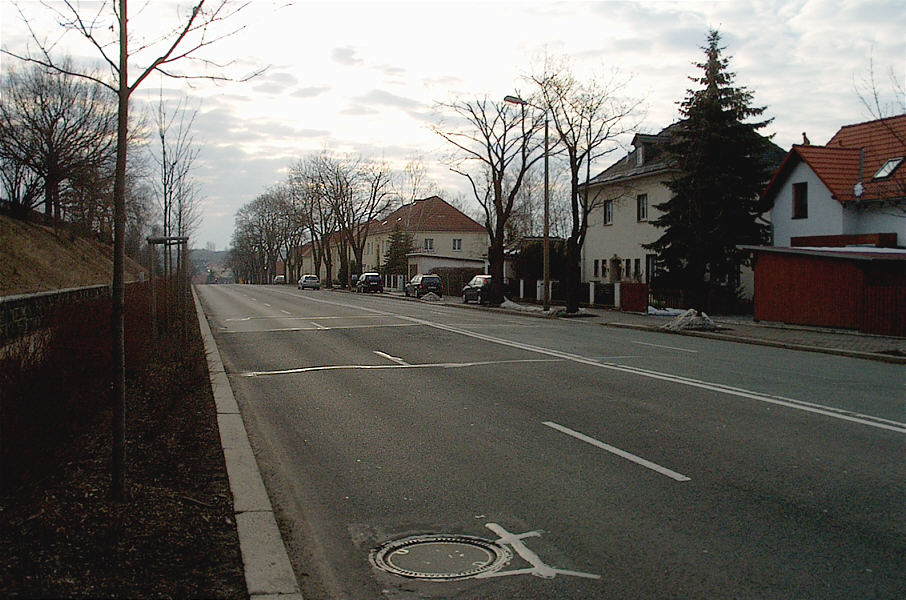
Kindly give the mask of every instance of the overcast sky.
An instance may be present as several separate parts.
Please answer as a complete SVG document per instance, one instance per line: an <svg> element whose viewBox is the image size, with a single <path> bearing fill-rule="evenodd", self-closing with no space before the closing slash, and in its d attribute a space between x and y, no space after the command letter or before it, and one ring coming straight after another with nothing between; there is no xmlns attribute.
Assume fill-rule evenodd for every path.
<svg viewBox="0 0 906 600"><path fill-rule="evenodd" d="M467 192L460 177L451 173L442 161L450 149L430 128L439 121L436 102L532 92L524 79L546 54L568 56L578 74L588 77L617 68L633 78L629 94L645 99L646 112L640 131L654 133L677 119L677 102L685 96L709 28L719 28L738 85L745 85L774 121L767 131L785 151L806 131L813 144L824 144L840 126L871 119L859 96L871 62L885 102L894 102L890 73L906 82L906 12L902 0L839 1L821 0L765 1L759 0L606 2L471 2L423 0L419 2L332 2L257 0L228 23L246 29L210 48L210 56L223 63L236 61L225 70L236 79L266 66L266 73L245 83L148 79L136 95L136 105L184 96L199 110L193 130L201 150L195 174L201 185L203 220L193 245L200 247L211 241L221 250L230 243L236 210L285 177L288 166L297 158L324 149L386 159L399 168L419 154L437 185L447 195ZM137 37L178 25L186 3L132 0L130 30ZM30 36L12 1L0 0L3 48L24 53ZM55 42L60 30L46 6L28 1L18 3L40 38ZM85 60L96 55L67 36L55 48ZM592 168L598 172L620 157L614 154ZM98 2L82 2L83 12L97 13ZM0 67L7 69L13 59L2 55Z"/></svg>

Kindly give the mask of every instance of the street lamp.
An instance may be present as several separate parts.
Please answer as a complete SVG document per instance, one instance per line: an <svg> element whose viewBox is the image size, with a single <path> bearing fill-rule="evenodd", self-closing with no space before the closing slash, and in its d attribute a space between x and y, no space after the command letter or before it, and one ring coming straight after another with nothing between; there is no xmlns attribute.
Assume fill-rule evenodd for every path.
<svg viewBox="0 0 906 600"><path fill-rule="evenodd" d="M509 95L504 97L504 101L512 104L525 105L544 111L545 118L544 123L544 203L543 244L543 311L549 311L550 307L550 263L549 240L549 167L548 161L549 157L549 122L547 110L526 101L517 96Z"/></svg>

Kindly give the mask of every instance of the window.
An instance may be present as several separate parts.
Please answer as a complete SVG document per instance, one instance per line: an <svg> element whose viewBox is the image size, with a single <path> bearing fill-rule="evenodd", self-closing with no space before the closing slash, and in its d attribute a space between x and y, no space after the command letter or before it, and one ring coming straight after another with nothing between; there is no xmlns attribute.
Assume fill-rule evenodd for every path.
<svg viewBox="0 0 906 600"><path fill-rule="evenodd" d="M629 279L631 276L631 259L626 258L625 261L624 274L623 272L624 278L625 279Z"/></svg>
<svg viewBox="0 0 906 600"><path fill-rule="evenodd" d="M646 269L645 280L646 283L650 284L652 279L655 274L656 266L656 254L647 254L645 258L646 262L645 269Z"/></svg>
<svg viewBox="0 0 906 600"><path fill-rule="evenodd" d="M460 238L454 238L452 242L452 247L453 251L461 251L462 249L462 239Z"/></svg>
<svg viewBox="0 0 906 600"><path fill-rule="evenodd" d="M604 221L604 225L611 225L613 222L613 201L605 201L603 207L604 214L603 215Z"/></svg>
<svg viewBox="0 0 906 600"><path fill-rule="evenodd" d="M902 163L905 157L897 157L889 160L880 168L873 178L876 179L880 179L885 178L891 175L896 168Z"/></svg>
<svg viewBox="0 0 906 600"><path fill-rule="evenodd" d="M636 166L642 166L644 163L644 146L640 144L636 149Z"/></svg>
<svg viewBox="0 0 906 600"><path fill-rule="evenodd" d="M599 275L599 261L600 260L596 259L593 262L593 277L598 279Z"/></svg>
<svg viewBox="0 0 906 600"><path fill-rule="evenodd" d="M424 241L424 250L427 251L432 251L434 248L434 242L433 238L425 238Z"/></svg>
<svg viewBox="0 0 906 600"><path fill-rule="evenodd" d="M634 276L637 280L641 277L641 259L637 258L635 259L634 260Z"/></svg>
<svg viewBox="0 0 906 600"><path fill-rule="evenodd" d="M807 182L793 183L793 196L792 219L806 219L808 216L808 205Z"/></svg>
<svg viewBox="0 0 906 600"><path fill-rule="evenodd" d="M637 196L637 219L639 222L648 221L647 200L647 194L641 194Z"/></svg>

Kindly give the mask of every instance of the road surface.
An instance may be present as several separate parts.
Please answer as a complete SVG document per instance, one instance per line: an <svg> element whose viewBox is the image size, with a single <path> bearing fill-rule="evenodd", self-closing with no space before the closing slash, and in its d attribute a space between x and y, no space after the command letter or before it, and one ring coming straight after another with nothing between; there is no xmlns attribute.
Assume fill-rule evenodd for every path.
<svg viewBox="0 0 906 600"><path fill-rule="evenodd" d="M906 598L906 411L903 366L703 339L601 327L578 319L552 320L368 295L267 286L200 286L198 290L246 424L305 598ZM475 577L438 581L406 577L375 567L376 552L390 542L428 533L478 537L503 550L501 563ZM437 571L461 574L484 559L457 563L457 549L436 562ZM399 564L416 557L405 549L391 556Z"/></svg>

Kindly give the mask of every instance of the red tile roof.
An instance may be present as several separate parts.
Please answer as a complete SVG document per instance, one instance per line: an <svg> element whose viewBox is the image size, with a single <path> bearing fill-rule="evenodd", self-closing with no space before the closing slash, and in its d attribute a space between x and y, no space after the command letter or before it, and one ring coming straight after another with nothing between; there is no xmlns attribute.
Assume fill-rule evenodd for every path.
<svg viewBox="0 0 906 600"><path fill-rule="evenodd" d="M486 228L436 195L425 199L419 199L398 209L386 217L372 222L369 228L369 235L392 232L397 223L403 231L447 231L484 232Z"/></svg>
<svg viewBox="0 0 906 600"><path fill-rule="evenodd" d="M842 203L864 200L902 199L906 190L906 167L902 163L889 177L874 179L874 175L889 159L906 156L906 115L893 117L842 127L825 146L794 145L761 196L763 200L772 200L781 187L791 169L800 162L805 162L828 188L835 199ZM860 198L855 195L855 185L860 182L860 165L863 190Z"/></svg>

